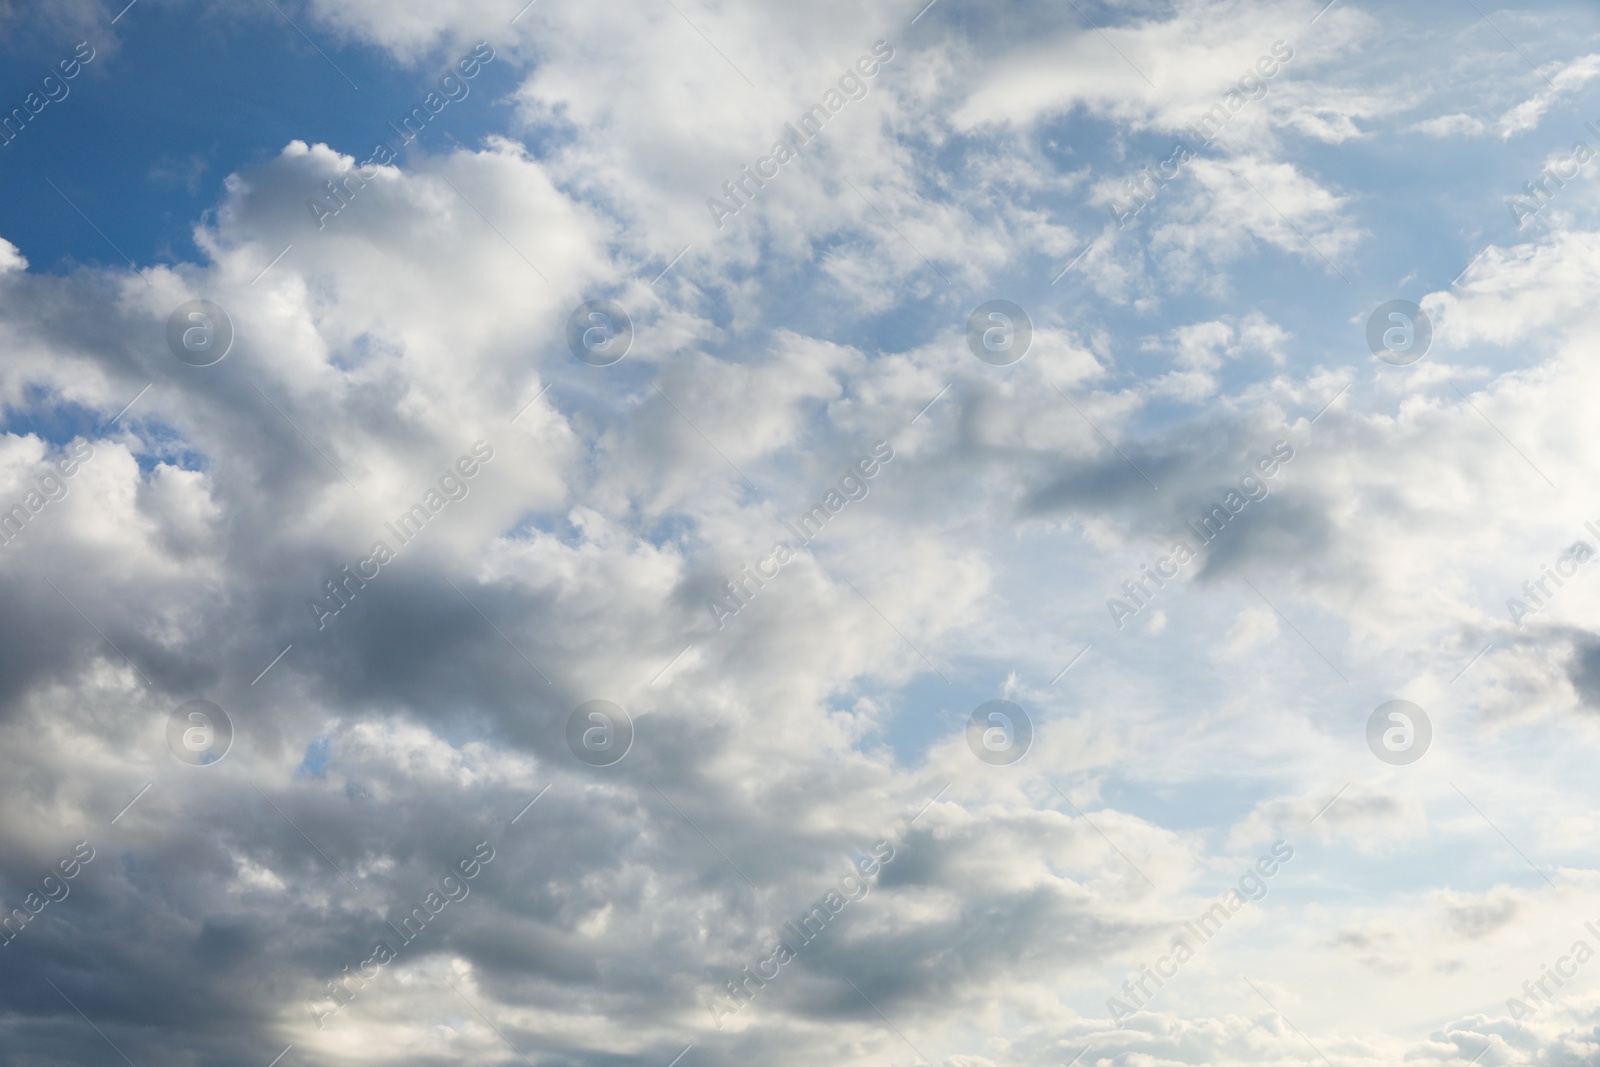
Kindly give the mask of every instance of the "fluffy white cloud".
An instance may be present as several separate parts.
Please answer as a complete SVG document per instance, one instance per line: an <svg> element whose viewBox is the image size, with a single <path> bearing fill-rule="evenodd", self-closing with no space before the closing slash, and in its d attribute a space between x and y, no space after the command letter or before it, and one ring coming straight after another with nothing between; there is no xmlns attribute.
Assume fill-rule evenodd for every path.
<svg viewBox="0 0 1600 1067"><path fill-rule="evenodd" d="M1531 131L1557 102L1583 99L1595 64L1551 24L1526 19L1559 90L1474 74L1480 39L1436 75L1372 76L1414 65L1406 11L1244 2L862 12L848 5L482 6L315 0L307 28L415 68L489 39L512 85L485 136L366 167L307 135L239 163L193 233L202 261L48 274L0 239L1 584L15 608L0 623L0 885L14 908L78 840L96 857L6 945L3 1063L84 1062L109 1039L134 1062L357 1062L712 1063L1191 1064L1467 1062L1551 1064L1592 1057L1597 1004L1577 978L1522 1013L1512 1005L1600 921L1587 798L1600 731L1600 586L1572 545L1600 543L1590 411L1598 221L1580 188L1523 234L1505 227L1499 182L1458 174L1442 222L1411 219L1397 242L1388 171L1365 157L1506 124ZM1223 100L1227 129L1120 224L1106 214L1161 144ZM824 130L719 227L705 204L837 89ZM1409 295L1432 317L1432 350L1410 367L1372 360L1362 333L1372 306ZM192 298L224 306L235 334L226 359L195 368L167 351L168 316ZM1033 328L1027 357L1002 368L968 350L967 316L997 297L1024 304ZM234 730L226 760L197 768L169 752L169 716L194 698L222 705ZM568 316L599 298L624 306L634 329L626 359L594 367L569 350ZM628 709L633 747L615 766L591 767L569 745L569 716L596 698ZM1374 758L1366 717L1396 696L1427 709L1433 747L1410 766ZM968 714L998 696L1026 710L1032 748L1011 766L977 759ZM1391 252L1481 232L1464 277ZM1278 39L1295 51L1255 100L1226 96ZM824 929L777 963L774 946L820 901ZM847 904L834 893L880 842L893 851ZM1177 936L1198 951L1161 985L1149 977ZM881 40L894 51L871 77L846 73ZM1186 927L1220 903L1229 918L1202 941Z"/></svg>

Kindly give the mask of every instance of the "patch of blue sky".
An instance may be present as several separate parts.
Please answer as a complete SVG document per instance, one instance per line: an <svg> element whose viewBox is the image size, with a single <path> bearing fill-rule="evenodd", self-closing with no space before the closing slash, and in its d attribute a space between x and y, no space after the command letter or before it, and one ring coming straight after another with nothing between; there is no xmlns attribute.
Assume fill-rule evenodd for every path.
<svg viewBox="0 0 1600 1067"><path fill-rule="evenodd" d="M18 107L79 40L89 39L97 54L70 83L70 94L34 115L10 144L0 147L0 235L19 247L35 270L62 271L76 263L126 266L125 255L138 264L203 260L191 236L194 225L216 207L225 177L276 155L291 141L321 142L365 160L379 139L397 140L387 126L417 106L459 56L440 53L411 69L401 69L385 54L368 46L344 45L292 4L283 9L325 55L319 53L269 4L211 12L193 5L141 3L126 11L114 27L107 23L79 34L36 29L0 45L0 108ZM510 62L491 63L470 84L470 94L432 118L418 142L427 152L443 151L454 141L470 145L505 126L507 115L493 104L517 82Z"/></svg>

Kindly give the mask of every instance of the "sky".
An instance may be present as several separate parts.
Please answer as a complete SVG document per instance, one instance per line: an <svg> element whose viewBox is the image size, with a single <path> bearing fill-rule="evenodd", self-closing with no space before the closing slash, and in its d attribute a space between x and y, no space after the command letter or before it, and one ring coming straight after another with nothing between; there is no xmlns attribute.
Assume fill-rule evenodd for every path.
<svg viewBox="0 0 1600 1067"><path fill-rule="evenodd" d="M500 0L0 0L0 913L0 1065L722 1067L744 1064L939 1067L1600 1064L1600 487L1592 390L1600 390L1600 14L1591 3L919 0L910 3Z"/></svg>

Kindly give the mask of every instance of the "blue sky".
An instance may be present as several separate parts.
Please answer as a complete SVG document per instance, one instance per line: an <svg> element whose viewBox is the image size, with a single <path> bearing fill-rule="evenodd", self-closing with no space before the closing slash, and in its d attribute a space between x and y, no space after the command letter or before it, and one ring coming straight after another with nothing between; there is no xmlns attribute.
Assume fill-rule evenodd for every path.
<svg viewBox="0 0 1600 1067"><path fill-rule="evenodd" d="M140 265L195 260L192 229L216 203L225 177L277 154L292 139L325 143L365 160L388 126L419 103L456 55L401 68L375 48L322 35L311 43L269 5L238 5L222 10L144 2L129 10L114 27L97 25L80 35L44 25L6 39L0 89L14 107L83 39L97 50L62 102L50 104L6 150L1 176L5 233L39 268L62 272L74 264L111 265L124 262L105 238ZM475 94L441 112L424 134L431 152L474 141L504 125L504 114L492 105L513 83L510 69L490 63L472 83ZM52 208L37 194L52 180L103 231L104 239L57 195Z"/></svg>

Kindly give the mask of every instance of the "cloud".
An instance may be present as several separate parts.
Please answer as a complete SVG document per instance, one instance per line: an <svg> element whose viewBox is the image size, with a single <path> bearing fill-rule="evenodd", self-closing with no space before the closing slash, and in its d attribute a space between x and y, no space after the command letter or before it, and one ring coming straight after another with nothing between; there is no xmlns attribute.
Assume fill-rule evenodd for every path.
<svg viewBox="0 0 1600 1067"><path fill-rule="evenodd" d="M367 164L310 130L227 161L221 195L189 220L198 259L46 273L0 239L0 505L24 513L0 554L0 776L0 896L14 909L81 840L97 857L8 942L1 1063L94 1062L111 1042L133 1062L355 1062L703 1063L1248 1064L1307 1058L1307 1040L1335 1062L1541 1062L1590 1057L1596 1003L1576 985L1531 1019L1514 1020L1505 1002L1597 916L1585 793L1599 736L1591 576L1581 572L1519 627L1504 606L1600 518L1590 496L1594 234L1582 197L1538 233L1506 237L1496 167L1469 115L1542 121L1523 84L1470 48L1418 73L1410 11L1213 1L1171 11L1146 5L861 11L846 4L508 7L321 0L285 12L391 73L491 40L503 96L483 102L481 131ZM1107 223L1104 200L1281 38L1296 57L1127 227ZM1270 890L1119 1028L1106 1000L1278 840L1296 850ZM723 228L704 206L882 40L895 54ZM880 843L896 856L768 985L739 985L800 917ZM1402 368L1370 358L1364 319L1382 299L1416 299L1436 327L1426 358ZM1375 760L1363 732L1374 707L1402 695L1431 715L1433 747L1409 767ZM225 308L234 342L220 363L196 368L168 349L169 317L197 298ZM1004 368L973 356L966 320L990 298L1024 307L1032 346ZM573 352L569 317L599 299L622 306L633 326L626 358L599 368ZM598 699L626 709L632 745L619 763L593 766L569 742L573 712ZM968 715L1000 694L1024 709L1032 741L1014 764L978 758ZM195 699L224 709L233 747L210 766L175 759L172 715ZM1585 100L1593 57L1569 55L1575 33L1532 21L1564 99ZM1386 162L1434 137L1427 212ZM479 850L492 851L459 900L429 897ZM755 996L725 1027L707 1006L732 984ZM167 160L212 159L171 129ZM819 505L829 521L811 538L789 525ZM1144 619L1118 627L1110 598L1132 598ZM751 575L781 541L793 550L776 574ZM1193 531L1218 506L1230 516L1214 538Z"/></svg>
<svg viewBox="0 0 1600 1067"><path fill-rule="evenodd" d="M1547 79L1548 86L1532 97L1503 114L1498 121L1502 139L1508 140L1513 136L1536 128L1551 106L1564 96L1578 89L1600 74L1600 54L1588 54L1563 66Z"/></svg>

